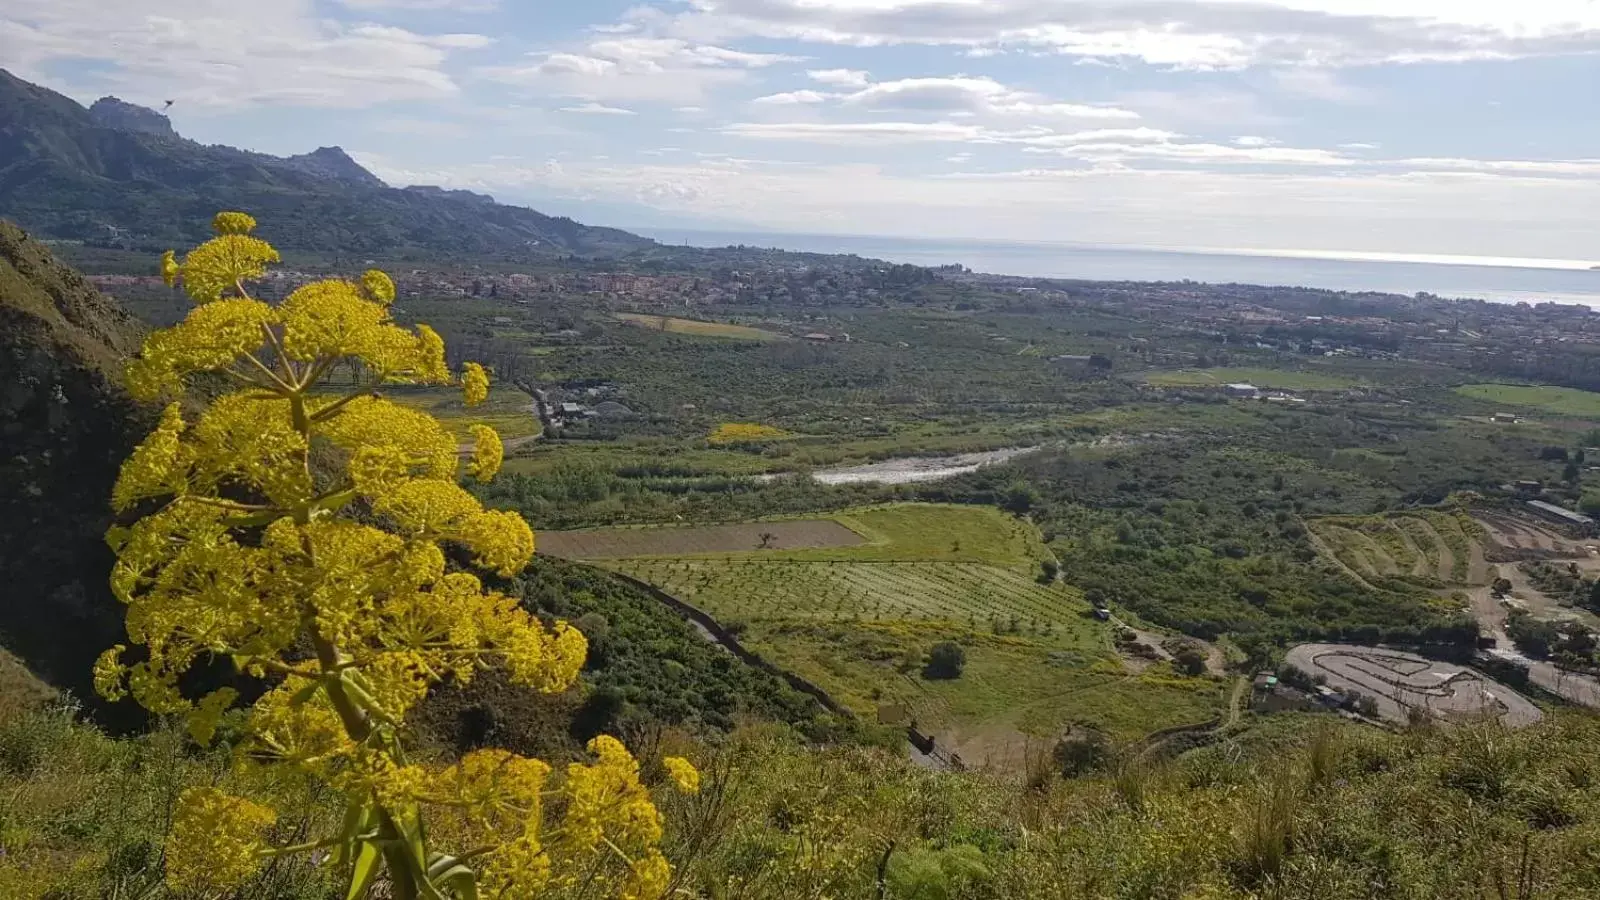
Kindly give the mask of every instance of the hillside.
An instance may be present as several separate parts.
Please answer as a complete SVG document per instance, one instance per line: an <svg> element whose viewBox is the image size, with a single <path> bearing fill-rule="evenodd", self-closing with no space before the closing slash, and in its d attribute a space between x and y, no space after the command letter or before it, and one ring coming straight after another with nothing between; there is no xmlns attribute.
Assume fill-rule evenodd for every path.
<svg viewBox="0 0 1600 900"><path fill-rule="evenodd" d="M89 667L96 655L122 635L122 611L105 582L113 558L102 537L111 517L107 499L121 460L147 428L146 413L130 400L120 386L121 362L137 348L141 327L112 300L100 294L77 273L55 261L47 249L8 222L0 221L0 394L0 548L0 572L5 572L6 586L0 593L0 641L46 680L88 698Z"/></svg>
<svg viewBox="0 0 1600 900"><path fill-rule="evenodd" d="M21 80L0 69L0 212L43 236L139 250L164 249L205 239L204 224L218 208L248 209L266 224L262 234L282 249L371 256L613 256L653 247L655 242L617 229L599 228L494 201L480 194L426 187L390 188L335 146L283 158L222 146L207 146L177 135L164 115L110 97L86 109L69 98Z"/></svg>

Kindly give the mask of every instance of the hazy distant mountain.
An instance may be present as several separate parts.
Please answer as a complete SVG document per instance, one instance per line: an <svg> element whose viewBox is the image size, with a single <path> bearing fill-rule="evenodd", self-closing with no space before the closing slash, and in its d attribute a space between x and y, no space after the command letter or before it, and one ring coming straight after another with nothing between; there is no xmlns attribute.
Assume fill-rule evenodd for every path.
<svg viewBox="0 0 1600 900"><path fill-rule="evenodd" d="M73 100L0 71L0 213L42 236L146 250L183 246L204 238L211 215L222 208L248 210L262 222L261 234L284 249L370 255L611 256L652 247L656 242L620 230L594 227L527 209L498 204L483 195L435 188L391 188L335 146L285 158L191 141L178 135L164 115L108 96L87 109Z"/></svg>

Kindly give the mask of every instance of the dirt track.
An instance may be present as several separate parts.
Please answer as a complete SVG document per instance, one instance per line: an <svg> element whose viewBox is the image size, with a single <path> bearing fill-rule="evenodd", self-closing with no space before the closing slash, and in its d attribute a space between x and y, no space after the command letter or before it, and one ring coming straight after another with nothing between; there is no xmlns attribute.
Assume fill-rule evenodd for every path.
<svg viewBox="0 0 1600 900"><path fill-rule="evenodd" d="M1354 690L1375 699L1381 717L1399 723L1407 723L1414 709L1445 721L1458 721L1490 714L1510 727L1535 723L1543 716L1536 706L1514 691L1470 669L1391 649L1329 644L1306 644L1290 649L1286 661L1309 674L1325 676L1328 686L1340 690Z"/></svg>

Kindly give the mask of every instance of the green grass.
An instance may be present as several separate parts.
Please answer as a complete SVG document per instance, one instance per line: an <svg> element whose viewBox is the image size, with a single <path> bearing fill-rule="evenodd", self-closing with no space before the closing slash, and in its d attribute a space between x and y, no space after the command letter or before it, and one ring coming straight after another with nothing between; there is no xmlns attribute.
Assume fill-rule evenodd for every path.
<svg viewBox="0 0 1600 900"><path fill-rule="evenodd" d="M880 507L847 511L830 516L868 539L865 545L841 548L787 551L780 555L794 560L875 561L967 561L1035 573L1037 561L1043 558L1044 548L1034 527L994 508L971 505L919 504L897 504Z"/></svg>
<svg viewBox="0 0 1600 900"><path fill-rule="evenodd" d="M1073 723L1088 724L1122 740L1134 740L1156 729L1207 720L1221 705L1221 687L1211 680L1176 678L1162 665L1137 676L1124 670L1091 629L1047 638L1030 635L1002 635L925 623L885 622L751 624L744 641L753 649L824 687L842 703L868 717L884 705L902 706L922 728L939 732L941 742L955 746L968 761L981 764L984 752L1014 750L1023 736L1047 740ZM966 652L967 663L960 679L924 679L920 671L925 650L941 640L957 640Z"/></svg>
<svg viewBox="0 0 1600 900"><path fill-rule="evenodd" d="M1222 702L1216 681L1175 677L1162 666L1136 675L1114 654L1109 625L1093 620L1081 592L1067 584L1040 584L1036 579L1045 551L1034 526L989 507L928 504L898 504L840 512L831 517L867 538L867 544L837 548L610 560L603 565L656 585L742 631L742 641L778 664L813 680L846 705L870 718L883 703L905 707L918 721L973 749L1016 748L1023 735L1050 736L1072 721L1090 724L1126 739L1157 729L1206 719ZM920 669L927 649L940 640L958 640L968 652L968 668L961 678L948 681L924 679Z"/></svg>
<svg viewBox="0 0 1600 900"><path fill-rule="evenodd" d="M1189 369L1151 372L1144 377L1148 384L1161 387L1217 386L1233 383L1249 383L1262 388L1305 391L1340 390L1360 386L1362 382L1342 375L1310 371L1239 367L1228 368Z"/></svg>
<svg viewBox="0 0 1600 900"><path fill-rule="evenodd" d="M1541 410L1559 415L1582 418L1600 419L1600 393L1561 387L1537 385L1493 384L1470 384L1456 388L1457 392L1468 397L1506 406Z"/></svg>
<svg viewBox="0 0 1600 900"><path fill-rule="evenodd" d="M629 324L676 334L703 337L713 337L755 341L769 341L784 340L784 335L752 327L733 324L635 313L615 313L616 318Z"/></svg>

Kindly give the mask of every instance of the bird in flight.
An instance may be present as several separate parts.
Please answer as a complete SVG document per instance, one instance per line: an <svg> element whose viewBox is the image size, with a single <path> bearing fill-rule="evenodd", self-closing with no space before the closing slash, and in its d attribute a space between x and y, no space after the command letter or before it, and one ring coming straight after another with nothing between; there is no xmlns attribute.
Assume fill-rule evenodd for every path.
<svg viewBox="0 0 1600 900"><path fill-rule="evenodd" d="M163 109L163 112L170 109L170 107L176 102L170 99L165 101L165 105Z"/></svg>

